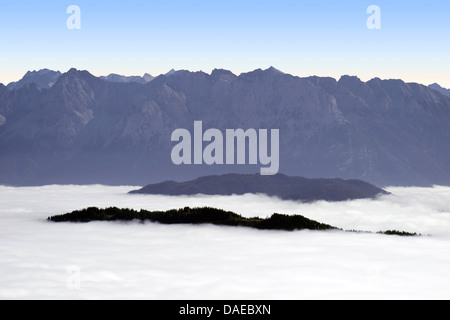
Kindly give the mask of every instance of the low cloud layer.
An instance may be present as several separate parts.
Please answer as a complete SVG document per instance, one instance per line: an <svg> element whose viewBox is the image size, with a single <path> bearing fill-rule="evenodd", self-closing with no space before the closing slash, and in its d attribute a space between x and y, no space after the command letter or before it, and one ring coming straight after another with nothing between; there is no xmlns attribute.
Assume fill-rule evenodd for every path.
<svg viewBox="0 0 450 320"><path fill-rule="evenodd" d="M449 187L421 188L388 188L393 194L374 200L362 200L334 203L321 202L305 204L257 195L176 197L126 194L135 187L75 186L46 186L25 188L0 187L0 299L21 298L66 299L214 299L391 298L450 298L450 193ZM248 229L208 226L168 226L149 223L119 223L59 224L47 222L46 217L90 206L107 207L112 206L156 210L205 205L231 210L248 217L255 216L265 217L275 212L300 215L342 228L372 231L394 229L421 233L428 236L409 238L362 233L324 232L301 231L297 232L261 231Z"/></svg>

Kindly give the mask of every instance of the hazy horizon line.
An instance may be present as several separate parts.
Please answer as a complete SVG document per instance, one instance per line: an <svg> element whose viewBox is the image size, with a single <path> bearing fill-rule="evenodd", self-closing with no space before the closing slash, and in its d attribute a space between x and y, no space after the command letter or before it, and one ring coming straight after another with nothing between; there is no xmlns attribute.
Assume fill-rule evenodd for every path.
<svg viewBox="0 0 450 320"><path fill-rule="evenodd" d="M273 69L287 75L302 78L318 77L321 78L331 78L337 81L345 76L358 78L361 81L366 83L375 79L379 79L383 81L394 80L399 80L405 83L422 85L427 86L437 84L444 89L450 89L450 86L444 85L437 81L434 81L427 84L423 82L405 80L399 77L398 78L392 77L389 78L376 76L374 77L363 77L359 75L351 74L342 74L338 77L329 75L320 75L316 74L304 75L300 75L293 73L285 72L274 66L265 69L262 67L245 71L237 72L230 69L222 68L218 67L210 70L211 71L205 71L205 69L192 70L188 69L176 69L172 68L166 72L160 73L153 73L145 70L142 74L130 73L109 72L108 74L103 74L95 73L87 69L74 67L70 67L64 72L59 69L54 69L47 67L38 69L28 70L23 74L21 78L8 82L0 81L0 84L7 86L12 83L18 82L24 78L27 73L32 72L38 72L43 70L47 70L64 74L68 73L70 70L74 69L78 71L86 71L97 78L110 76L111 75L117 75L127 77L142 77L146 75L151 75L154 79L160 76L168 74L172 72L177 72L184 71L192 73L204 73L210 75L216 70L222 70L230 72L235 76L239 76L260 70L263 71L267 71Z"/></svg>

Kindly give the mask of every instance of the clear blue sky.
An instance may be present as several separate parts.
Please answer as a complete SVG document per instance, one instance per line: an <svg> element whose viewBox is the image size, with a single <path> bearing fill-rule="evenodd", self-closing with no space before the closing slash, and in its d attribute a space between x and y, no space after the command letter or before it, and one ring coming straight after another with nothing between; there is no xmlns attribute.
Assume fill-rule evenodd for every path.
<svg viewBox="0 0 450 320"><path fill-rule="evenodd" d="M407 1L355 0L350 1L322 0L279 0L275 1L257 0L157 0L97 1L74 0L68 1L26 0L0 1L0 29L1 43L0 82L5 83L17 80L28 70L48 68L64 72L73 67L87 70L97 76L112 73L128 75L141 75L147 72L153 75L164 73L173 68L209 72L215 68L225 68L237 73L273 66L285 72L300 76L320 75L338 78L344 74L356 75L365 81L374 77L387 78L400 78L406 81L428 84L434 82L450 88L450 0ZM66 27L67 7L73 4L81 7L81 30L70 30ZM381 30L369 30L366 26L368 5L378 5L381 9Z"/></svg>

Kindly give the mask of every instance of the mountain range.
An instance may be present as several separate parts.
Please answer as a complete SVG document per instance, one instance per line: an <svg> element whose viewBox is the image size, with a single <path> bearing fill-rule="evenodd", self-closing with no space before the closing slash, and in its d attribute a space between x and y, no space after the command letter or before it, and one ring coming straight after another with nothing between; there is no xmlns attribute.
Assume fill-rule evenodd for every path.
<svg viewBox="0 0 450 320"><path fill-rule="evenodd" d="M36 71L36 70L27 72L22 79L16 82L9 83L6 87L10 90L20 89L22 87L27 84L35 83L39 88L43 89L47 89L51 87L59 78L63 74L60 72L47 69L43 69ZM100 76L99 78L103 80L111 82L126 83L134 82L137 83L144 84L153 80L155 77L147 73L142 76L126 76L113 73L106 76ZM177 71L173 69L168 72L164 75L169 76Z"/></svg>
<svg viewBox="0 0 450 320"><path fill-rule="evenodd" d="M435 88L399 80L382 80L378 78L365 82L354 76L343 76L338 80L327 77L295 77L272 67L266 70L259 69L238 75L226 70L216 69L211 74L181 70L162 75L148 81L111 76L104 78L94 76L87 71L73 69L61 74L47 70L30 72L16 84L0 85L0 184L17 185L37 185L53 183L76 184L91 183L141 185L169 180L184 181L208 175L259 172L259 165L173 165L170 156L172 147L171 134L177 128L193 129L193 121L202 120L204 128L231 129L280 129L280 173L311 178L361 179L381 187L391 185L415 185L426 186L436 184L450 185L450 96Z"/></svg>
<svg viewBox="0 0 450 320"><path fill-rule="evenodd" d="M12 90L20 88L28 83L36 83L37 86L43 89L47 89L51 87L62 74L61 72L47 69L42 69L37 71L36 70L27 72L22 79L16 82L12 82L7 85L8 89ZM147 83L156 78L146 72L143 76L126 76L112 73L107 76L100 76L99 78L107 81L114 82L125 83L134 82L138 83L143 84ZM434 83L428 86L430 88L440 92L446 95L450 95L450 90L443 87L436 83ZM172 69L164 75L169 76L177 72L177 70Z"/></svg>
<svg viewBox="0 0 450 320"><path fill-rule="evenodd" d="M32 83L36 84L39 88L46 89L50 88L54 83L58 80L62 73L58 71L55 71L47 69L43 69L36 71L37 70L27 72L22 79L16 82L12 82L7 85L8 90L13 90L18 89L22 87L27 84L32 84Z"/></svg>

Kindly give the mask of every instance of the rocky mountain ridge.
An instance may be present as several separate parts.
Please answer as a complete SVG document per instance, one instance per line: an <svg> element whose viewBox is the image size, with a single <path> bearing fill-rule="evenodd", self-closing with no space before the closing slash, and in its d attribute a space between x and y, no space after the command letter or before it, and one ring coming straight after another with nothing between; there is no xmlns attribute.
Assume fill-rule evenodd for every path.
<svg viewBox="0 0 450 320"><path fill-rule="evenodd" d="M256 173L260 168L250 165L206 165L174 166L170 157L172 147L171 134L177 127L192 130L194 121L201 120L205 128L230 129L280 129L280 173L311 178L329 178L360 179L381 187L391 185L417 185L450 184L450 97L423 85L395 80L382 80L377 78L364 82L356 77L344 76L338 80L324 77L299 78L271 68L236 75L226 70L216 69L211 74L181 70L162 75L146 83L106 81L85 71L72 69L60 76L50 88L41 88L35 83L27 83L13 91L0 84L0 184L23 185L38 185L51 183L76 184L94 183L143 185L167 180L184 181L207 175L231 173Z"/></svg>

